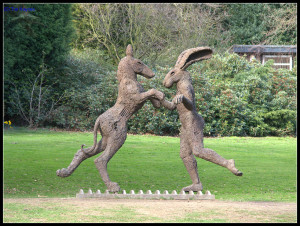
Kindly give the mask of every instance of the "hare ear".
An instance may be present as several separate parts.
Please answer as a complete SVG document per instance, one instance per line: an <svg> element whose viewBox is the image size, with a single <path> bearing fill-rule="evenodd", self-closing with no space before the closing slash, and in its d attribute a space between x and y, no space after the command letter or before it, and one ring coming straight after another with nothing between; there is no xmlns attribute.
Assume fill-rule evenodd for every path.
<svg viewBox="0 0 300 226"><path fill-rule="evenodd" d="M184 70L189 66L194 63L198 61L208 59L211 57L213 52L211 48L207 47L196 47L198 48L194 48L188 49L184 51L180 54L176 63L175 66L183 70Z"/></svg>
<svg viewBox="0 0 300 226"><path fill-rule="evenodd" d="M132 56L133 58L133 49L131 44L129 44L126 49L126 55L128 56Z"/></svg>

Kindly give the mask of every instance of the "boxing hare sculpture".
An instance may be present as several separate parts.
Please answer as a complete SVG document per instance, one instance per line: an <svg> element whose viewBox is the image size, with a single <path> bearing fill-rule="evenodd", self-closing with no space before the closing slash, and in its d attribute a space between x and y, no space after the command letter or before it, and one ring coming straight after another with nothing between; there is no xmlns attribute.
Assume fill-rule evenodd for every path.
<svg viewBox="0 0 300 226"><path fill-rule="evenodd" d="M117 192L121 189L118 184L110 180L107 170L107 165L109 161L125 142L127 135L127 122L131 116L141 108L148 99L149 99L156 108L160 107L160 101L164 99L164 94L161 92L154 89L151 89L145 92L141 84L137 80L137 74L150 78L154 77L154 73L141 61L133 57L132 45L128 45L126 51L126 57L122 58L118 66L117 77L119 82L118 89L118 96L115 105L99 116L96 121L94 127L94 143L92 147L83 149L83 144L80 150L78 150L68 168L57 170L57 176L64 177L70 176L82 161L103 151L102 155L94 160L95 164L108 190L112 192ZM97 132L99 128L102 138L97 144Z"/></svg>
<svg viewBox="0 0 300 226"><path fill-rule="evenodd" d="M175 82L177 85L177 92L172 101L173 105L163 105L171 110L172 110L176 107L178 111L181 123L180 136L180 156L192 180L193 184L182 189L185 191L201 191L203 187L198 175L197 164L194 155L198 157L224 167L231 171L234 174L238 176L242 176L242 173L235 167L235 163L233 159L227 160L222 157L212 150L204 147L203 142L203 136L204 120L197 112L195 105L195 96L190 75L186 68L192 64L198 61L210 58L212 54L212 50L208 47L199 47L186 50L180 54L174 68L168 72L164 79L163 84L165 87L170 88Z"/></svg>

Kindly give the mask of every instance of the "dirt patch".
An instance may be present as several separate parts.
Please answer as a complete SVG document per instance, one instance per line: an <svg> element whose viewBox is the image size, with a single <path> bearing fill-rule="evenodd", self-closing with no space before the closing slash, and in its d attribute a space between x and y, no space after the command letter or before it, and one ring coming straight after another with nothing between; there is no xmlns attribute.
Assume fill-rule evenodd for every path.
<svg viewBox="0 0 300 226"><path fill-rule="evenodd" d="M29 208L38 208L48 213L47 217L42 219L46 222L224 222L241 223L284 222L297 222L297 203L269 202L241 202L210 200L126 200L122 199L110 200L105 200L94 198L87 199L65 198L37 198L29 199L4 199L4 216L11 216L12 212L9 208L5 208L5 204L20 204L25 205ZM29 222L42 222L41 218L34 219L35 216L26 218ZM60 221L56 215L63 216ZM26 210L24 213L13 213L16 214L26 214Z"/></svg>

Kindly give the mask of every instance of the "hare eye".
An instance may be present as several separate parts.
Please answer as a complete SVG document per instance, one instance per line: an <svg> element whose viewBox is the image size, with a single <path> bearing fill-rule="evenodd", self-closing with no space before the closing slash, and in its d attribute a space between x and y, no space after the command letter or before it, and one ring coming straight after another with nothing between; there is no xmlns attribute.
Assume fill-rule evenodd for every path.
<svg viewBox="0 0 300 226"><path fill-rule="evenodd" d="M171 71L171 75L174 75L175 74L174 70L172 73Z"/></svg>
<svg viewBox="0 0 300 226"><path fill-rule="evenodd" d="M138 64L143 64L140 62L138 62Z"/></svg>

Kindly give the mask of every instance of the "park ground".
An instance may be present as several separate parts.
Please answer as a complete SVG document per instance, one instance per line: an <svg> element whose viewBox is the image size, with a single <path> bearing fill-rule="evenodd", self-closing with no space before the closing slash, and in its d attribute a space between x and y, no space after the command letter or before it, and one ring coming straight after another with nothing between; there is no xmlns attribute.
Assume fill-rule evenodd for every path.
<svg viewBox="0 0 300 226"><path fill-rule="evenodd" d="M99 188L103 192L106 188L100 178L93 161L97 156L86 160L78 168L71 177L65 178L57 177L55 171L60 168L67 166L82 143L91 145L93 140L93 133L66 132L20 129L15 128L4 132L3 203L3 222L12 223L38 222L51 223L96 222L194 222L225 223L297 223L297 147L296 137L269 137L261 138L241 137L205 138L205 146L215 150L224 157L235 159L238 167L245 174L241 177L237 177L223 168L197 158L199 172L204 188L203 192L209 191L215 196L215 200L104 200L95 198L85 199L76 199L75 196L79 189L95 191ZM178 191L191 182L179 156L179 138L142 135L129 135L122 148L110 162L108 168L111 179L118 182L120 186L128 192L133 189L137 191L156 190Z"/></svg>
<svg viewBox="0 0 300 226"><path fill-rule="evenodd" d="M10 198L4 200L4 222L20 222L41 223L60 222L58 223L77 222L103 223L136 222L148 223L163 222L188 222L227 223L293 223L297 222L297 203L285 202L271 202L253 201L247 202L212 200L122 200L124 199L105 200L94 198L87 199L65 198Z"/></svg>

